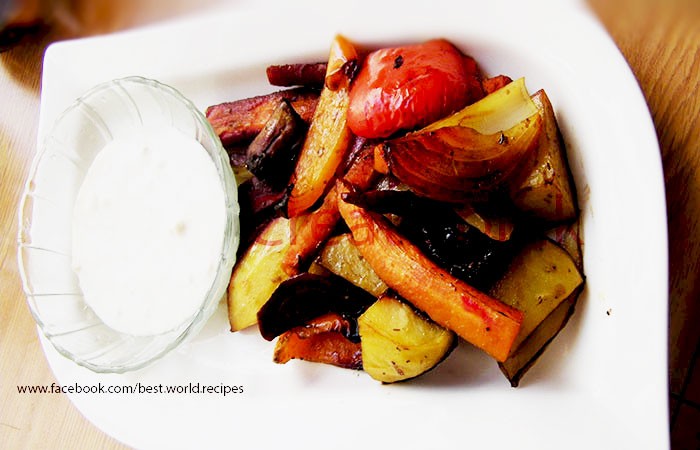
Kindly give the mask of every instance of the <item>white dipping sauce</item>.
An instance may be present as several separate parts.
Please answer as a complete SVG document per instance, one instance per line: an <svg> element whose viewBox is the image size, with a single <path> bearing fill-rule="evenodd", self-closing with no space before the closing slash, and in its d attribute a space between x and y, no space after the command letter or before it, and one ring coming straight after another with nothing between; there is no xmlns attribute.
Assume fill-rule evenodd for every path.
<svg viewBox="0 0 700 450"><path fill-rule="evenodd" d="M73 214L73 265L87 303L105 324L116 330L133 335L152 335L169 331L196 314L214 280L220 259L226 219L224 193L214 165L204 148L195 140L172 128L143 129L127 139L117 139L107 144L94 160L79 191Z"/></svg>

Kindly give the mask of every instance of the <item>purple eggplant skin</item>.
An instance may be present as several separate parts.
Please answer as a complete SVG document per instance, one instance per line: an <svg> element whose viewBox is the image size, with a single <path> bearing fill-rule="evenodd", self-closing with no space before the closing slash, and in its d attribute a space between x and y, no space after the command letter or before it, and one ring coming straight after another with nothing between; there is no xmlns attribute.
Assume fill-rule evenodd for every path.
<svg viewBox="0 0 700 450"><path fill-rule="evenodd" d="M318 62L314 63L308 63L273 65L266 67L266 74L270 85L287 87L298 86L302 86L320 89L324 86L327 67L327 62Z"/></svg>
<svg viewBox="0 0 700 450"><path fill-rule="evenodd" d="M245 164L249 171L259 179L275 187L285 186L288 182L295 166L297 158L307 132L308 126L286 99L282 99L260 132L250 144L247 149Z"/></svg>
<svg viewBox="0 0 700 450"><path fill-rule="evenodd" d="M306 123L294 109L287 99L282 98L257 136L248 146L244 153L239 150L229 152L232 165L238 166L245 165L254 177L242 183L239 187L240 218L241 236L240 255L256 237L258 232L271 220L284 214L290 190L289 180L308 127Z"/></svg>
<svg viewBox="0 0 700 450"><path fill-rule="evenodd" d="M241 258L247 249L270 221L283 215L286 210L286 203L289 193L287 187L281 188L273 187L267 183L254 177L241 184L238 189L238 194L240 210L239 216L240 224L240 243L237 258Z"/></svg>
<svg viewBox="0 0 700 450"><path fill-rule="evenodd" d="M268 341L295 327L306 325L311 320L329 313L338 313L349 321L352 326L346 337L355 342L359 342L359 335L357 331L357 318L372 304L376 301L375 297L364 290L337 276L324 276L307 273L302 273L282 282L258 313L258 324L261 335Z"/></svg>

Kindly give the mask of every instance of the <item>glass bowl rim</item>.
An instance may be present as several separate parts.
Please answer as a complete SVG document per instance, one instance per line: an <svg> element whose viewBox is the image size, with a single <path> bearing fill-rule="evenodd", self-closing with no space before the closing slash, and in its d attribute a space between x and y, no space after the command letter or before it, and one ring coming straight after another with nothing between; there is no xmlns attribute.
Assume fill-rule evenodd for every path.
<svg viewBox="0 0 700 450"><path fill-rule="evenodd" d="M238 196L235 177L229 162L227 154L218 136L204 114L198 109L194 103L174 87L157 80L140 76L132 75L103 82L92 87L76 99L58 115L46 133L37 144L37 150L32 160L18 204L17 261L24 296L31 314L40 333L60 354L79 365L98 373L121 373L138 370L147 366L168 354L202 327L221 299L216 293L217 282L223 274L230 274L236 258L236 252L239 242ZM146 358L137 362L126 361L119 364L96 364L66 348L46 333L44 321L30 299L37 294L30 287L29 262L25 261L22 249L32 244L25 242L25 222L30 230L34 214L25 207L32 194L33 186L39 166L50 149L48 141L65 119L90 98L104 91L125 84L147 85L150 89L156 89L174 98L186 108L198 125L204 128L205 134L196 136L198 143L205 135L215 146L215 153L207 152L215 167L224 195L226 221L219 259L215 276L195 314L190 318L170 331L143 337L154 339L177 330L182 329L175 337ZM142 336L133 336L116 331L126 339Z"/></svg>

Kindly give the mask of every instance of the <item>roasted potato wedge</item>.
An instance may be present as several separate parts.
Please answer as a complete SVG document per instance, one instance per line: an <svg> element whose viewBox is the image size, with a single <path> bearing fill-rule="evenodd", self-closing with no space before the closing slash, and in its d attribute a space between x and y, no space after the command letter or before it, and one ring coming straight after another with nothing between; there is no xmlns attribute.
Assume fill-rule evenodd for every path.
<svg viewBox="0 0 700 450"><path fill-rule="evenodd" d="M515 257L503 278L496 283L489 293L494 297L509 305L522 311L524 315L519 334L512 345L515 350L524 340L553 310L583 283L583 278L569 254L555 243L546 239L541 239L527 245Z"/></svg>
<svg viewBox="0 0 700 450"><path fill-rule="evenodd" d="M546 348L564 327L573 313L580 289L578 287L568 298L560 303L529 335L514 352L513 351L506 361L499 363L499 367L503 373L510 382L512 387L517 387L520 381L525 374L534 364Z"/></svg>
<svg viewBox="0 0 700 450"><path fill-rule="evenodd" d="M249 248L236 266L229 285L227 297L229 321L231 326L231 331L237 331L248 327L257 323L257 312L267 301L280 284L293 274L286 271L282 262L290 244L291 234L289 219L279 217L270 222Z"/></svg>
<svg viewBox="0 0 700 450"><path fill-rule="evenodd" d="M333 90L328 87L324 86L305 141L294 172L291 179L292 189L288 205L288 216L293 217L307 210L322 196L333 179L338 168L344 160L348 150L352 134L347 125L347 113L349 102L349 83L344 84L336 80L337 89ZM335 60L343 56L339 51L344 48L348 53L352 47L347 41L341 46L336 42L342 37L336 37L336 41L332 45L332 49L328 65L329 70L335 66ZM353 55L347 54L347 60L353 59Z"/></svg>
<svg viewBox="0 0 700 450"><path fill-rule="evenodd" d="M350 133L345 123L345 112L347 108L347 89L341 89L334 91L325 88L322 92L317 113L314 117L298 160L291 182L293 187L288 205L288 216L293 217L300 214L310 208L324 193L327 185L332 181L338 167L346 155L350 138Z"/></svg>
<svg viewBox="0 0 700 450"><path fill-rule="evenodd" d="M547 239L542 239L525 246L519 254L515 256L504 277L495 284L489 293L494 297L509 305L522 311L524 316L519 333L513 344L514 349L563 301L583 283L583 278L569 254L563 249Z"/></svg>
<svg viewBox="0 0 700 450"><path fill-rule="evenodd" d="M523 160L523 168L519 176L514 178L510 186L510 195L513 202L518 209L535 218L553 222L559 222L574 219L578 213L574 187L568 165L563 141L556 120L552 106L544 90L540 90L531 97L536 106L543 121L543 131L540 135L538 146L536 150L532 152L530 157Z"/></svg>
<svg viewBox="0 0 700 450"><path fill-rule="evenodd" d="M347 233L329 239L320 254L319 261L322 266L339 276L364 289L377 297L386 291L388 287L379 277L363 257L352 241L351 235Z"/></svg>
<svg viewBox="0 0 700 450"><path fill-rule="evenodd" d="M517 387L522 377L533 365L549 344L565 326L574 311L577 300L583 287L581 283L537 325L512 353L507 360L499 364L501 371L508 379L513 387ZM548 231L547 235L568 253L573 263L579 271L582 270L582 256L578 231L579 225L577 221L572 224L562 225ZM567 262L567 266L571 264Z"/></svg>
<svg viewBox="0 0 700 450"><path fill-rule="evenodd" d="M319 260L318 258L312 261L307 270L307 272L314 275L325 276L329 276L333 274L333 273L320 264Z"/></svg>
<svg viewBox="0 0 700 450"><path fill-rule="evenodd" d="M391 295L383 295L358 318L358 326L362 352L363 368L372 378L385 383L391 383L416 377L435 367L453 350L458 342L454 333L436 324L426 317L418 313L410 306Z"/></svg>

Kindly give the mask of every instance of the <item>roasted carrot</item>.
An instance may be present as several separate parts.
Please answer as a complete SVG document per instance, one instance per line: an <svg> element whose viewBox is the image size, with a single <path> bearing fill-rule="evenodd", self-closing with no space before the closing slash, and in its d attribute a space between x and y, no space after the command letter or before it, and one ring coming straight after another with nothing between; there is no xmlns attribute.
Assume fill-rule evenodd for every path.
<svg viewBox="0 0 700 450"><path fill-rule="evenodd" d="M352 232L354 242L367 262L387 285L424 312L437 323L453 331L469 342L485 351L499 361L503 361L508 357L513 343L519 331L523 316L521 312L479 291L451 275L422 254L417 247L404 238L382 217L343 200L343 195L351 192L351 186L340 180L336 185L339 211Z"/></svg>
<svg viewBox="0 0 700 450"><path fill-rule="evenodd" d="M292 237L290 246L283 263L289 270L297 268L313 254L330 235L340 218L340 214L338 210L336 189L335 185L326 195L322 204L313 211L296 216L291 219ZM364 147L352 162L345 176L346 180L360 190L364 190L370 185L376 174L373 169L373 151L371 147Z"/></svg>
<svg viewBox="0 0 700 450"><path fill-rule="evenodd" d="M348 321L337 314L331 313L310 321L307 325L294 328L282 334L277 341L273 358L274 362L283 364L292 359L297 359L328 364L358 370L362 369L361 343L349 340L345 335L349 332L350 326Z"/></svg>

